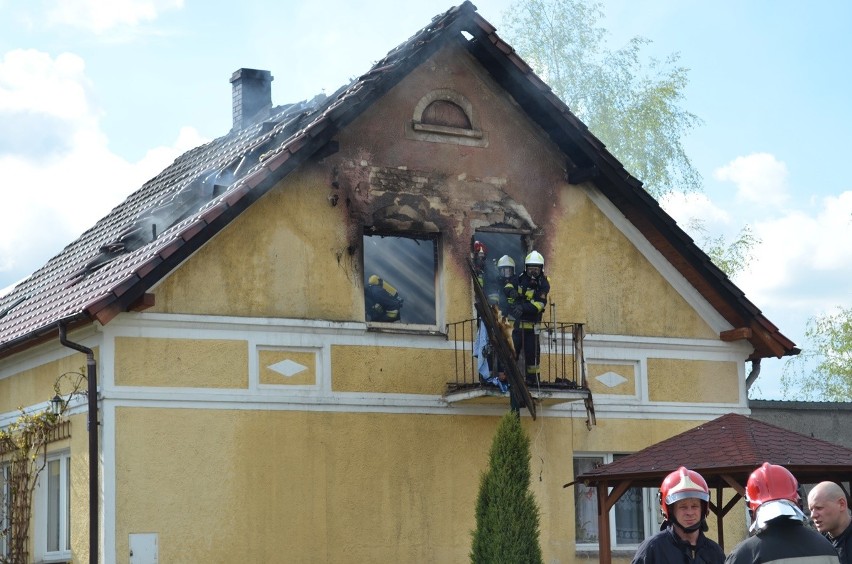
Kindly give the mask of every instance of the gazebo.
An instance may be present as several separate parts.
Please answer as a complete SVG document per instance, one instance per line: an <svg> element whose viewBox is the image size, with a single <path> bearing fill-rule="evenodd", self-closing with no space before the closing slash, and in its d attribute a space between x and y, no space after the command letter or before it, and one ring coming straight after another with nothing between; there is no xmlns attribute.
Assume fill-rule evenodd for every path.
<svg viewBox="0 0 852 564"><path fill-rule="evenodd" d="M731 413L710 421L637 452L579 475L564 487L578 483L597 488L599 562L606 564L611 563L610 533L608 513L621 496L631 487L659 488L664 477L681 466L696 470L705 478L711 491L710 510L717 516L718 542L724 548L723 518L745 494L745 485L751 472L765 462L782 465L792 472L801 485L828 480L843 482L852 480L852 449L810 437L741 415ZM733 488L736 493L723 507L723 488Z"/></svg>

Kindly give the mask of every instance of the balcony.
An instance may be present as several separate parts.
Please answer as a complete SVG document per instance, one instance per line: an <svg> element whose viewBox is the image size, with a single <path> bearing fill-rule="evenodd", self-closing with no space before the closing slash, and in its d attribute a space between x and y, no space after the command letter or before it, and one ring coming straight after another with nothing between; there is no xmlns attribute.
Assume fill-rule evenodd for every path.
<svg viewBox="0 0 852 564"><path fill-rule="evenodd" d="M541 323L539 337L541 351L540 362L540 383L528 386L529 393L536 405L548 406L575 401L583 401L587 409L589 426L595 424L591 392L587 383L583 350L584 328L582 323L552 321ZM447 324L447 339L454 344L455 379L447 384L444 400L451 404L509 404L509 392L503 392L495 385L483 383L477 371L478 359L472 355L477 335L477 318ZM518 361L520 374L524 373L523 354Z"/></svg>

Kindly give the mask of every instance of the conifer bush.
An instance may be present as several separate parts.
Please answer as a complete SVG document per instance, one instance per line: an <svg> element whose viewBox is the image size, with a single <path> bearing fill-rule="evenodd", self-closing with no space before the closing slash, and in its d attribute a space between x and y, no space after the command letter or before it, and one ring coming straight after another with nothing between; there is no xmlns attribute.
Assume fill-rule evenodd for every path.
<svg viewBox="0 0 852 564"><path fill-rule="evenodd" d="M502 419L495 434L489 454L489 468L481 475L476 507L476 528L472 533L471 563L478 564L504 563L519 564L538 564L543 561L539 541L539 511L530 487L530 441L523 429L517 413L510 411Z"/></svg>

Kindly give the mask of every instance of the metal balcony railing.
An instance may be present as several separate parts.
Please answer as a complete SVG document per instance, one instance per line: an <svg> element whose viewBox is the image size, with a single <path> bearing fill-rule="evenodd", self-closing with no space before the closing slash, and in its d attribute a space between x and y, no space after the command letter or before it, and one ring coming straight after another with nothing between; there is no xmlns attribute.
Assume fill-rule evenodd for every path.
<svg viewBox="0 0 852 564"><path fill-rule="evenodd" d="M583 349L584 328L582 323L570 322L548 321L538 325L540 351L540 387L554 390L588 390ZM478 359L473 354L478 328L477 318L447 324L447 339L454 344L454 353L455 379L448 383L448 392L482 386L477 369ZM518 360L523 375L524 355L520 354Z"/></svg>

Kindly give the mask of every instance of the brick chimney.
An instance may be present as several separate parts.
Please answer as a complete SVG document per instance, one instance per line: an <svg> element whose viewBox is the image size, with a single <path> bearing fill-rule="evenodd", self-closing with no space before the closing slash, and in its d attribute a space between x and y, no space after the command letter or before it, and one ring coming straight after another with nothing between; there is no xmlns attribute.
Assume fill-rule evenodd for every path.
<svg viewBox="0 0 852 564"><path fill-rule="evenodd" d="M271 96L271 83L273 79L270 71L242 68L234 72L230 80L232 84L233 130L240 130L268 116L268 112L272 105Z"/></svg>

